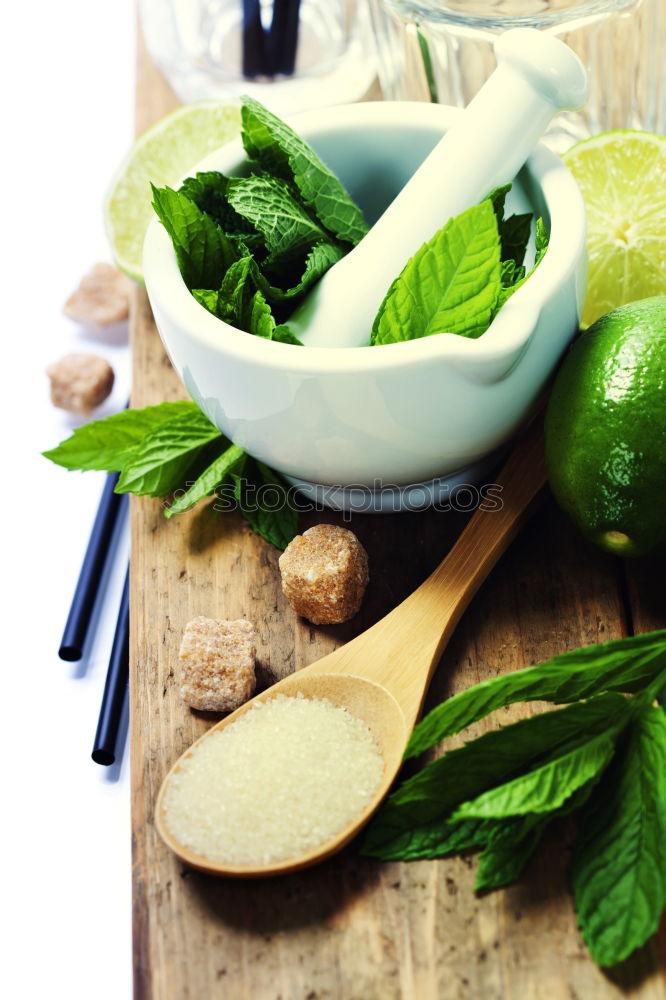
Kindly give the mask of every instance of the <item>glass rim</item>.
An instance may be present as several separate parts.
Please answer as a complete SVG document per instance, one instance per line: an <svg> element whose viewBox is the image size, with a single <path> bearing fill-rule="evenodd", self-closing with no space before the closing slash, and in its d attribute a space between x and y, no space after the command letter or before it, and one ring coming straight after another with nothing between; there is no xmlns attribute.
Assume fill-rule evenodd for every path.
<svg viewBox="0 0 666 1000"><path fill-rule="evenodd" d="M477 13L467 10L458 10L449 6L447 2L423 0L374 0L380 6L390 6L398 14L407 14L417 22L417 26L455 25L461 28L494 29L529 27L541 28L545 27L568 26L577 22L618 12L636 5L637 0L570 0L570 6L524 13ZM486 0L488 7L492 6L492 0Z"/></svg>

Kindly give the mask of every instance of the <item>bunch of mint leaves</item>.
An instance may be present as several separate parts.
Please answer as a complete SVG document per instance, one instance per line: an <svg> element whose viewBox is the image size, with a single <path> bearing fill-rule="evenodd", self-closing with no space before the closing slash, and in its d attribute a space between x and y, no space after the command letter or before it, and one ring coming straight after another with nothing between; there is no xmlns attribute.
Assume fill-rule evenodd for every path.
<svg viewBox="0 0 666 1000"><path fill-rule="evenodd" d="M318 279L364 237L368 227L361 212L337 178L295 132L253 98L242 97L241 134L250 167L248 176L229 177L215 170L187 178L179 190L153 187L153 207L172 240L182 277L197 301L221 320L256 336L288 343L299 343L282 321Z"/></svg>
<svg viewBox="0 0 666 1000"><path fill-rule="evenodd" d="M666 629L571 651L534 666L480 683L437 706L416 725L404 757L414 757L504 706L534 700L563 706L486 733L427 764L390 794L368 829L361 853L389 860L435 858L462 851L481 850L475 889L483 893L515 882L535 850L550 821L576 811L577 829L570 870L570 883L579 926L592 956L603 967L620 962L656 932L666 897Z"/></svg>
<svg viewBox="0 0 666 1000"><path fill-rule="evenodd" d="M253 98L242 97L241 136L248 159L248 176L230 177L214 170L186 179L179 190L153 187L153 206L171 238L184 281L198 302L221 320L254 335L291 344L300 343L288 327L289 314L324 273L359 242L368 230L362 212L335 176L301 137ZM510 295L529 277L524 262L532 226L532 213L515 214L504 219L505 199L511 187L509 183L451 220L414 254L388 290L372 327L371 345L394 343L444 332L475 338L484 333ZM535 229L536 255L532 273L548 247L544 221L537 219Z"/></svg>
<svg viewBox="0 0 666 1000"><path fill-rule="evenodd" d="M218 496L220 509L238 509L256 533L282 550L298 532L298 514L291 502L286 484L276 473L229 441L192 401L176 401L135 409L128 409L102 419L90 422L74 430L71 436L55 448L44 452L45 457L70 470L100 470L120 473L115 491L162 498L173 494L173 500L163 507L166 518L186 510L205 497ZM270 504L261 499L270 495Z"/></svg>

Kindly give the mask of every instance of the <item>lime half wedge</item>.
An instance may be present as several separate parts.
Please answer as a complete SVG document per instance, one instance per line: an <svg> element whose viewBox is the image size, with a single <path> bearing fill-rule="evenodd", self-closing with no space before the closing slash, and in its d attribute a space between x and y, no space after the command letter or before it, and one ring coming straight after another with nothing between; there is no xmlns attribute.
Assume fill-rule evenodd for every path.
<svg viewBox="0 0 666 1000"><path fill-rule="evenodd" d="M240 130L240 110L237 104L214 102L200 102L180 107L158 121L138 138L116 173L104 202L105 227L117 267L136 281L143 282L141 258L145 233L153 214L150 183L160 186L175 184L192 166L209 153L238 135Z"/></svg>
<svg viewBox="0 0 666 1000"><path fill-rule="evenodd" d="M579 185L586 205L588 232L588 283L581 326L585 328L612 309L630 302L666 293L666 138L648 132L632 131L615 131L596 136L573 146L563 157Z"/></svg>

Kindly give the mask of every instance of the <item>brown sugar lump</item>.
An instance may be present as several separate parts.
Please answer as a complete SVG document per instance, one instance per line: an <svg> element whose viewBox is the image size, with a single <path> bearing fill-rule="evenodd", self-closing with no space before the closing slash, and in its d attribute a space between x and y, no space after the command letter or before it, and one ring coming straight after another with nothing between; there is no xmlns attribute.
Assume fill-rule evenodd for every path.
<svg viewBox="0 0 666 1000"><path fill-rule="evenodd" d="M105 358L93 354L81 353L71 353L50 365L46 371L51 383L51 400L55 406L75 414L86 415L110 395L114 382L114 371Z"/></svg>
<svg viewBox="0 0 666 1000"><path fill-rule="evenodd" d="M283 591L293 609L314 624L334 624L346 621L353 617L359 609L368 581L368 562L366 552L352 531L333 525L321 524L312 527L292 540L279 559Z"/></svg>
<svg viewBox="0 0 666 1000"><path fill-rule="evenodd" d="M256 636L253 624L243 619L231 621L211 619L199 615L188 623L184 631L180 649L181 682L180 693L183 700L192 708L204 711L231 712L253 696L256 682L255 673Z"/></svg>
<svg viewBox="0 0 666 1000"><path fill-rule="evenodd" d="M72 293L63 306L63 311L66 316L86 326L93 327L104 327L126 320L129 314L129 299L131 284L128 278L110 264L102 262L95 264L81 280L77 289Z"/></svg>

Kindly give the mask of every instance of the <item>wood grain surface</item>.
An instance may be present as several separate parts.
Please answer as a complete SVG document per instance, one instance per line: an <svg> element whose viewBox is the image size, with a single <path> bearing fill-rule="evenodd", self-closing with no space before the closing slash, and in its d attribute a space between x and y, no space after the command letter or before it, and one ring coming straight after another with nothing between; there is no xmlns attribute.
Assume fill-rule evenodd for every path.
<svg viewBox="0 0 666 1000"><path fill-rule="evenodd" d="M216 517L209 503L167 522L158 501L132 498L131 623L131 767L132 771L135 994L138 1000L471 1000L603 1000L622 997L665 1000L666 929L620 968L605 974L591 962L576 927L565 874L574 830L571 820L554 827L518 884L480 899L473 894L474 858L388 864L361 858L354 844L320 866L282 878L257 881L218 880L187 869L164 847L153 827L153 807L163 776L177 757L218 718L188 710L179 700L174 674L182 628L194 615L252 620L259 631L259 680L261 687L324 655L381 617L421 582L451 546L466 519L462 514L438 512L354 517L350 525L370 553L371 582L361 613L348 625L316 629L293 615L280 591L276 552L233 514ZM570 648L666 625L663 601L663 568L647 563L627 565L584 544L548 498L481 589L461 621L435 675L426 708L480 680L540 661ZM137 290L133 305L134 407L185 396L162 348L144 292ZM137 127L138 132L175 105L175 98L139 44ZM304 516L303 526L320 521L347 523L329 512Z"/></svg>

